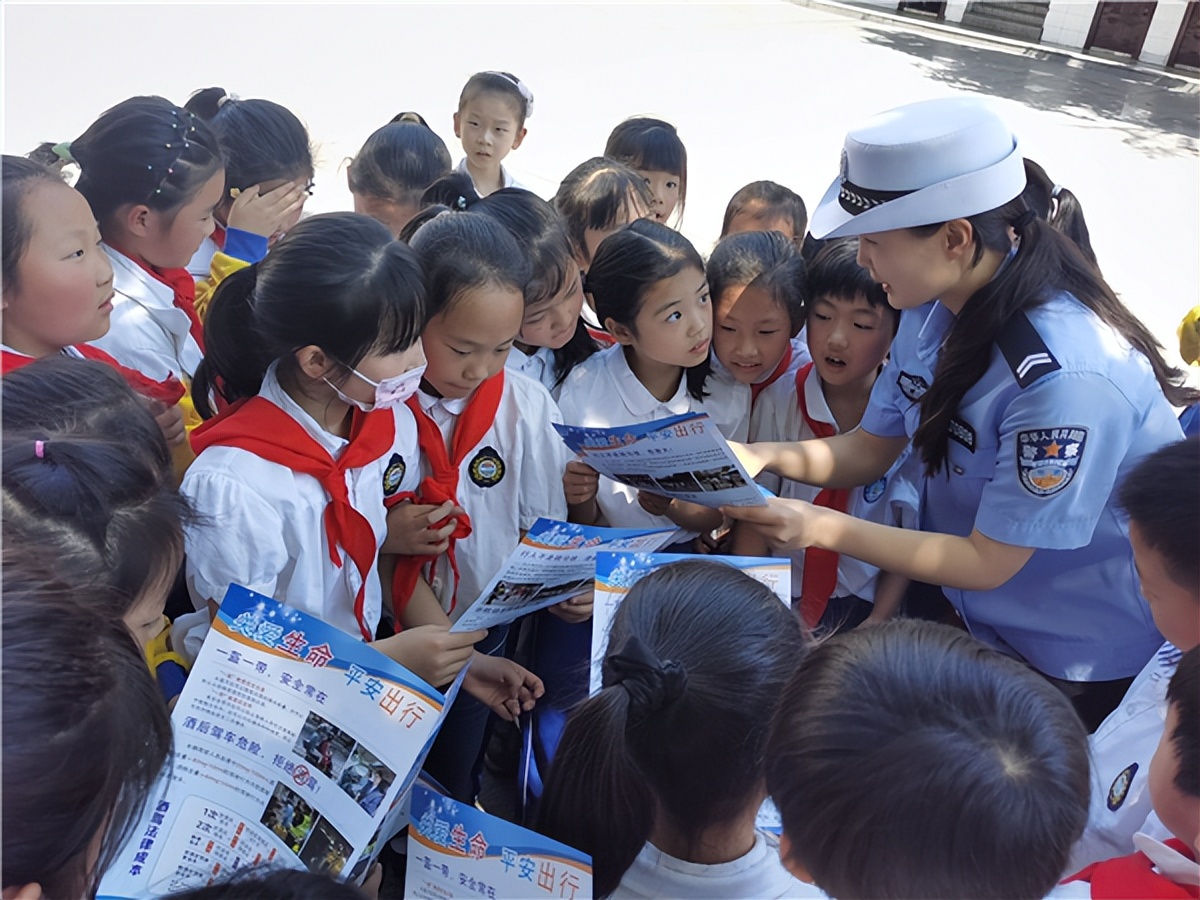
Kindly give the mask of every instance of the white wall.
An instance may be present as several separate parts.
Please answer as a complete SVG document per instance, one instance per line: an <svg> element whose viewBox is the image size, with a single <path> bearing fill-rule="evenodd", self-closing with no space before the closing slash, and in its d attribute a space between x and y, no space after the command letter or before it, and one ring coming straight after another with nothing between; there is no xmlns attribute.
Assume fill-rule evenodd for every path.
<svg viewBox="0 0 1200 900"><path fill-rule="evenodd" d="M1097 0L1056 0L1052 0L1043 27L1041 42L1047 44L1074 49L1082 49L1091 26L1098 4Z"/></svg>
<svg viewBox="0 0 1200 900"><path fill-rule="evenodd" d="M944 16L944 21L948 23L957 23L961 22L969 4L964 0L950 0L946 5Z"/></svg>
<svg viewBox="0 0 1200 900"><path fill-rule="evenodd" d="M1155 10L1139 61L1154 65L1165 66L1186 13L1187 3L1182 0L1159 0Z"/></svg>

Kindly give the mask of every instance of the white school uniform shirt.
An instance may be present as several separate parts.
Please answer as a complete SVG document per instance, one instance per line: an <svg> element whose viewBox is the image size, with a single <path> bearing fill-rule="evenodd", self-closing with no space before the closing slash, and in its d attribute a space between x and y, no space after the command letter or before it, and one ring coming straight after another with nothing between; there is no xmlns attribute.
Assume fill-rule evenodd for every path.
<svg viewBox="0 0 1200 900"><path fill-rule="evenodd" d="M456 543L455 557L460 576L455 607L450 609L455 580L446 554L439 557L428 577L429 584L454 622L470 607L519 542L522 535L540 516L565 521L567 511L561 476L570 453L551 425L563 421L552 398L541 384L519 373L506 370L503 392L493 423L479 443L466 454L460 466L457 498L471 519L472 534ZM447 400L418 391L420 407L438 424L448 448L457 422L469 398ZM422 475L429 474L429 464L422 458Z"/></svg>
<svg viewBox="0 0 1200 900"><path fill-rule="evenodd" d="M513 177L508 169L501 165L500 169L503 188L514 188L530 191L528 187L518 181ZM455 168L453 172L463 174L471 177L470 173L467 167L467 161L465 155ZM473 177L472 184L474 185ZM478 193L477 185L476 189Z"/></svg>
<svg viewBox="0 0 1200 900"><path fill-rule="evenodd" d="M1148 785L1149 763L1156 750L1165 725L1167 707L1165 691L1183 653L1167 642L1154 655L1135 679L1119 705L1089 737L1092 786L1088 823L1084 833L1072 849L1068 871L1074 873L1092 863L1132 853L1132 836L1139 831L1166 838L1153 812Z"/></svg>
<svg viewBox="0 0 1200 900"><path fill-rule="evenodd" d="M576 366L565 381L558 400L563 419L569 425L603 427L639 424L692 412L708 412L722 433L738 421L739 412L725 399L697 401L688 394L686 378L682 378L674 395L666 401L660 401L644 387L629 367L622 346L615 345L594 354ZM637 489L619 484L601 475L597 500L609 527L670 529L678 527L667 517L651 515L637 503Z"/></svg>
<svg viewBox="0 0 1200 900"><path fill-rule="evenodd" d="M107 245L102 245L112 264L114 275L113 309L107 334L91 343L107 352L122 364L160 382L171 375L180 380L190 380L202 358L200 348L190 333L191 321L184 311L175 306L173 289L154 278L136 263Z"/></svg>
<svg viewBox="0 0 1200 900"><path fill-rule="evenodd" d="M332 563L323 518L329 499L318 480L236 447L216 446L206 448L189 467L180 489L202 519L185 527L186 581L194 603L199 610L208 599L222 600L231 581L314 616L356 637L362 637L353 607L362 578L354 561L343 550L340 568ZM387 535L385 496L416 489L421 474L415 420L406 406L395 407L396 434L391 451L368 465L344 473L350 502L369 522L375 534L377 551ZM290 414L314 440L337 459L349 442L326 431L281 389L273 363L258 394ZM367 574L363 608L365 624L373 631L380 619L382 589L374 565Z"/></svg>
<svg viewBox="0 0 1200 900"><path fill-rule="evenodd" d="M511 372L518 372L542 384L556 401L561 391L561 385L555 386L557 375L557 368L553 350L547 347L540 347L532 354L527 354L515 345L511 348L506 361L506 369Z"/></svg>
<svg viewBox="0 0 1200 900"><path fill-rule="evenodd" d="M846 512L856 518L891 526L916 529L919 504L919 479L912 474L913 465L907 449L884 477L868 485L850 489ZM759 394L750 429L750 441L797 441L817 438L800 412L794 373L790 378L782 377ZM873 603L879 568L844 554L839 554L838 581L832 597L855 597ZM805 400L809 414L814 421L829 424L839 434L838 426L824 395L821 380L814 367L804 382ZM779 477L771 473L762 473L756 480L779 497L813 502L822 488ZM799 597L802 585L805 551L801 550L789 554L792 562L792 593Z"/></svg>
<svg viewBox="0 0 1200 900"><path fill-rule="evenodd" d="M753 898L757 900L774 900L778 898L825 898L825 894L814 885L800 881L784 868L777 847L761 832L757 832L754 845L746 855L730 862L715 864L692 863L671 856L647 842L610 896L619 900L650 900L654 898L687 898L691 900L731 900L735 898Z"/></svg>
<svg viewBox="0 0 1200 900"><path fill-rule="evenodd" d="M209 277L213 257L221 249L211 235L206 237L186 267L195 280Z"/></svg>
<svg viewBox="0 0 1200 900"><path fill-rule="evenodd" d="M711 395L705 399L706 407L715 407L729 410L728 415L732 424L721 430L728 440L747 442L750 431L751 414L754 404L752 386L738 381L714 353L711 358L712 366L710 376L706 381L705 390ZM791 357L786 368L775 383L788 379L794 380L796 371L811 360L803 332L791 341Z"/></svg>

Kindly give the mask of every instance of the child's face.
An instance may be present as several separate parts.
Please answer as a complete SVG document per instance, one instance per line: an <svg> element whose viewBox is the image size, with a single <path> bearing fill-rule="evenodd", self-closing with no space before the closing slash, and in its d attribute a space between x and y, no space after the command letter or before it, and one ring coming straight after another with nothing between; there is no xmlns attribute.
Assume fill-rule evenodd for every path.
<svg viewBox="0 0 1200 900"><path fill-rule="evenodd" d="M15 283L3 286L3 342L12 348L36 357L54 354L66 346L95 340L107 333L112 310L113 272L108 257L100 246L100 234L88 203L81 194L66 185L46 182L32 188L21 203L21 212L26 218L30 233L28 243L17 264Z"/></svg>
<svg viewBox="0 0 1200 900"><path fill-rule="evenodd" d="M763 210L756 208L744 210L734 215L731 220L725 236L741 233L753 232L777 231L784 234L789 240L796 242L798 237L794 232L791 220L780 216L763 215Z"/></svg>
<svg viewBox="0 0 1200 900"><path fill-rule="evenodd" d="M559 294L545 301L528 306L525 311L518 339L525 344L536 347L546 347L556 350L564 346L574 335L584 301L581 276L572 266L567 282Z"/></svg>
<svg viewBox="0 0 1200 900"><path fill-rule="evenodd" d="M164 624L163 620L167 596L174 582L178 566L174 566L145 588L122 618L123 622L143 649L163 630Z"/></svg>
<svg viewBox="0 0 1200 900"><path fill-rule="evenodd" d="M498 168L508 153L519 147L526 133L520 122L519 112L512 101L503 95L481 91L466 101L453 118L455 136L461 139L462 147L470 163L478 169L490 170Z"/></svg>
<svg viewBox="0 0 1200 900"><path fill-rule="evenodd" d="M213 175L190 200L177 210L163 212L149 211L150 232L146 241L137 249L148 264L161 268L181 268L187 265L202 243L213 232L215 224L214 211L222 199L224 187L224 170Z"/></svg>
<svg viewBox="0 0 1200 900"><path fill-rule="evenodd" d="M355 377L354 372L349 372L339 385L339 389L347 396L369 405L375 403L375 387L364 380L365 378L377 383L399 376L425 363L422 341L419 340L406 350L384 354L376 352L369 353L354 366L354 370L363 377Z"/></svg>
<svg viewBox="0 0 1200 900"><path fill-rule="evenodd" d="M899 310L914 308L939 297L954 287L960 279L960 273L949 264L943 249L942 230L924 238L906 228L860 236L857 260L885 290L890 306Z"/></svg>
<svg viewBox="0 0 1200 900"><path fill-rule="evenodd" d="M1192 797L1181 791L1175 783L1180 764L1172 736L1178 724L1177 709L1172 703L1168 708L1164 729L1154 755L1151 760L1147 784L1154 811L1167 829L1191 848L1195 848L1200 840L1200 798Z"/></svg>
<svg viewBox="0 0 1200 900"><path fill-rule="evenodd" d="M524 308L522 293L513 287L489 285L470 289L457 296L448 309L430 319L422 336L427 362L425 380L445 399L458 399L470 395L482 382L502 369L522 323Z"/></svg>
<svg viewBox="0 0 1200 900"><path fill-rule="evenodd" d="M1147 542L1136 522L1130 522L1129 535L1142 594L1146 599L1157 627L1164 637L1179 649L1186 652L1200 643L1200 598L1192 591L1178 584L1171 575L1165 556Z"/></svg>
<svg viewBox="0 0 1200 900"><path fill-rule="evenodd" d="M869 391L892 342L891 312L869 303L860 293L853 300L825 295L812 299L807 320L807 342L817 373L825 384L836 386L858 386Z"/></svg>
<svg viewBox="0 0 1200 900"><path fill-rule="evenodd" d="M658 170L634 169L645 181L650 190L653 200L651 210L651 215L656 221L665 222L674 211L679 201L680 187L680 179L679 175Z"/></svg>
<svg viewBox="0 0 1200 900"><path fill-rule="evenodd" d="M738 285L727 288L717 300L714 310L713 350L717 357L739 383L754 384L771 374L786 353L791 339L791 326L788 314L767 291L759 287Z"/></svg>
<svg viewBox="0 0 1200 900"><path fill-rule="evenodd" d="M645 291L632 328L621 326L610 318L604 324L621 345L631 346L640 357L662 364L689 368L703 363L709 351L712 333L712 310L705 274L698 269L687 267L676 274L653 284Z"/></svg>
<svg viewBox="0 0 1200 900"><path fill-rule="evenodd" d="M404 227L420 210L414 205L368 195L353 193L354 212L370 216L385 225L395 236L399 236Z"/></svg>

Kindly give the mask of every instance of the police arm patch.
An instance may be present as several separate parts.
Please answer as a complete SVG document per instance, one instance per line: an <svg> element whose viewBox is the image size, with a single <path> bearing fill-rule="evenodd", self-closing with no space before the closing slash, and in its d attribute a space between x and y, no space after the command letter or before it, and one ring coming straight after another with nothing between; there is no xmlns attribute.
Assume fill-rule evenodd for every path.
<svg viewBox="0 0 1200 900"><path fill-rule="evenodd" d="M1051 428L1022 431L1017 434L1017 465L1020 482L1027 491L1037 497L1048 497L1063 491L1074 478L1084 454L1088 430L1080 426L1062 426Z"/></svg>

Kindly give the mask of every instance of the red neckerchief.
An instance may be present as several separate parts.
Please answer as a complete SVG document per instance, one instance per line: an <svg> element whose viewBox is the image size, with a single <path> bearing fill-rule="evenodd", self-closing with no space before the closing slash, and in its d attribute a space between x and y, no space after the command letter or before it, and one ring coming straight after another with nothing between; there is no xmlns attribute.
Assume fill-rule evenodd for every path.
<svg viewBox="0 0 1200 900"><path fill-rule="evenodd" d="M839 556L837 552L809 546L806 551L802 577L800 610L803 619L810 628L814 628L820 620L837 585ZM796 393L802 418L814 435L819 438L828 438L837 434L836 428L831 424L814 420L807 409L805 394L805 383L814 366L811 362L798 370L796 377ZM849 491L842 488L834 489L826 488L821 490L813 501L814 505L845 513L848 505Z"/></svg>
<svg viewBox="0 0 1200 900"><path fill-rule="evenodd" d="M609 333L602 329L598 329L584 323L589 335L603 348L607 348L616 344L615 338Z"/></svg>
<svg viewBox="0 0 1200 900"><path fill-rule="evenodd" d="M119 251L156 280L172 289L174 297L173 302L175 306L186 314L190 321L189 331L203 355L204 351L203 325L195 307L195 282L193 276L184 268L167 268L153 267L139 259Z"/></svg>
<svg viewBox="0 0 1200 900"><path fill-rule="evenodd" d="M388 500L389 506L406 499L414 499L422 504L439 505L451 500L458 506L457 492L461 463L481 441L494 422L504 389L504 369L476 387L455 425L448 454L445 440L436 422L421 408L418 396L414 394L407 402L415 417L421 454L429 464L430 474L422 480L415 495L396 495ZM436 560L436 556L398 556L393 581L393 605L398 630L400 615L411 596L423 566ZM470 536L472 528L469 516L464 515L457 518L446 553L454 578L450 612L456 606L459 575L455 553L456 542ZM445 520L432 527L444 527Z"/></svg>
<svg viewBox="0 0 1200 900"><path fill-rule="evenodd" d="M789 340L785 353L771 374L763 381L751 384L752 400L752 406L761 392L780 378L787 370L791 363L793 356L793 349Z"/></svg>
<svg viewBox="0 0 1200 900"><path fill-rule="evenodd" d="M338 552L339 545L357 566L362 582L354 602L354 613L365 641L373 641L374 634L365 621L363 610L365 586L377 556L376 534L367 519L351 505L344 473L369 464L384 455L394 443L395 419L390 409L366 414L354 409L349 443L336 461L290 414L262 396L235 403L229 410L198 427L189 436L194 452L198 455L209 446L230 446L246 450L265 460L317 479L329 498L323 517L331 561L340 568L343 562Z"/></svg>
<svg viewBox="0 0 1200 900"><path fill-rule="evenodd" d="M223 251L225 247L226 239L226 227L218 223L214 223L214 230L211 237L218 248Z"/></svg>
<svg viewBox="0 0 1200 900"><path fill-rule="evenodd" d="M178 403L185 396L186 388L179 380L170 375L163 381L156 381L136 370L124 366L104 351L86 344L72 346L83 358L101 362L116 370L133 390L143 397L160 401L169 407ZM7 374L35 361L33 357L7 350L2 350L2 374Z"/></svg>
<svg viewBox="0 0 1200 900"><path fill-rule="evenodd" d="M1153 863L1143 852L1094 863L1063 882L1084 881L1090 884L1092 897L1098 900L1168 900L1175 898L1200 898L1200 887L1173 882L1166 876L1153 871ZM1184 842L1172 837L1163 843L1189 858L1194 858L1193 854Z"/></svg>

